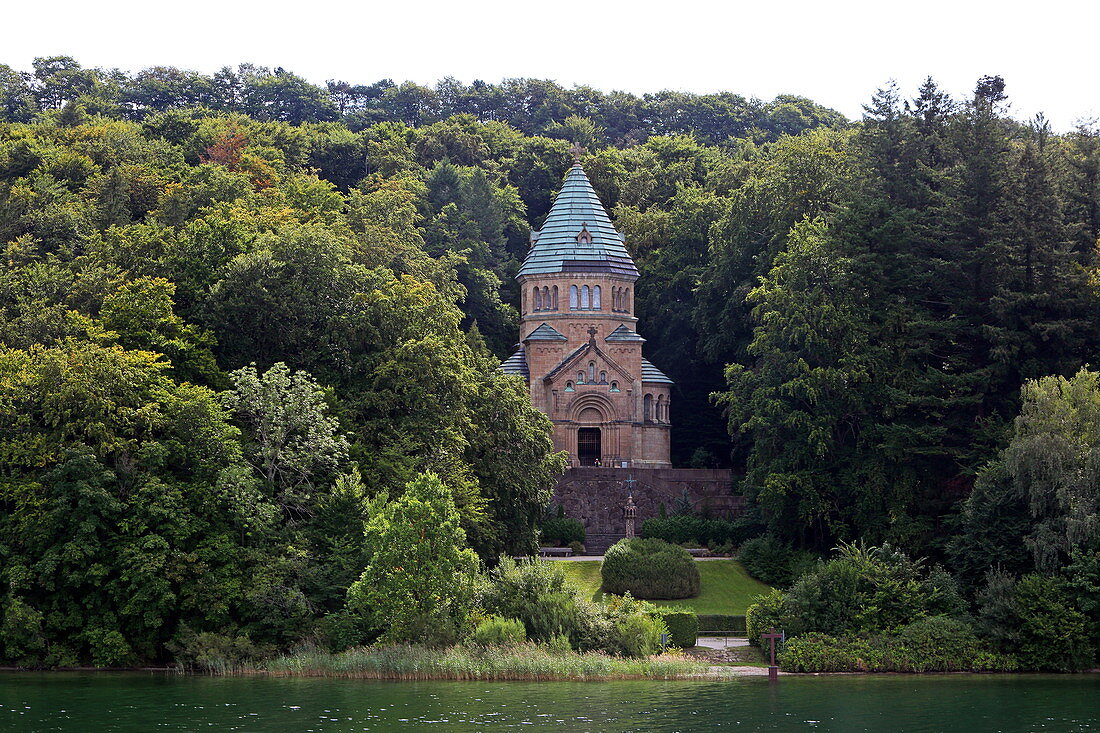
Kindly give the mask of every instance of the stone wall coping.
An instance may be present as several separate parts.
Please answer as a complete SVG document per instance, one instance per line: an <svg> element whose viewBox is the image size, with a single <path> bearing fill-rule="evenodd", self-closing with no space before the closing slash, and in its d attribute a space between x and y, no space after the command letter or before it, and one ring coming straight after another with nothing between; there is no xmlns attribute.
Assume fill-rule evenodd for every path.
<svg viewBox="0 0 1100 733"><path fill-rule="evenodd" d="M624 468L596 467L573 467L566 470L564 479L626 481L633 472L635 480L640 480L644 477L677 482L700 481L728 481L732 483L732 471L728 469L700 469L640 467Z"/></svg>

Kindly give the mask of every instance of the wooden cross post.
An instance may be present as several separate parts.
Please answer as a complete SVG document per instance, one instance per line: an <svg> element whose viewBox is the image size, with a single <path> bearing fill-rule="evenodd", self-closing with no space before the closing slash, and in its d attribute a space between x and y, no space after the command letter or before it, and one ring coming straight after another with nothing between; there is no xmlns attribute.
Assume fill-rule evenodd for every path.
<svg viewBox="0 0 1100 733"><path fill-rule="evenodd" d="M785 634L781 632L777 633L773 626L768 633L761 634L761 638L769 640L770 648L770 665L768 669L770 681L777 681L778 667L776 664L775 645L777 640L784 640Z"/></svg>

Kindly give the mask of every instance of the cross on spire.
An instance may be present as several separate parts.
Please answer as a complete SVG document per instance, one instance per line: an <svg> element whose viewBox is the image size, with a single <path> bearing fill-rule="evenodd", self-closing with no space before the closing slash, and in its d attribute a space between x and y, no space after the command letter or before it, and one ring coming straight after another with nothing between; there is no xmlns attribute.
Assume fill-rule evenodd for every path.
<svg viewBox="0 0 1100 733"><path fill-rule="evenodd" d="M574 162L580 164L582 156L586 153L586 149L582 146L579 143L575 142L570 149L570 152L573 156Z"/></svg>
<svg viewBox="0 0 1100 733"><path fill-rule="evenodd" d="M597 330L593 325L587 331L590 336L590 341L594 341L597 334Z"/></svg>

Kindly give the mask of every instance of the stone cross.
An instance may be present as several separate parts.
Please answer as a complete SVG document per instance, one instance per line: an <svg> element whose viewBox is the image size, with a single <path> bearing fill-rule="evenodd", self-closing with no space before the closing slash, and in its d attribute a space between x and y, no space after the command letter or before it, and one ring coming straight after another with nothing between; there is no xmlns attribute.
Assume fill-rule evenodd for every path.
<svg viewBox="0 0 1100 733"><path fill-rule="evenodd" d="M590 336L590 341L595 341L595 338L598 332L594 326L589 328L587 332Z"/></svg>
<svg viewBox="0 0 1100 733"><path fill-rule="evenodd" d="M768 633L761 634L761 639L767 639L770 643L770 665L768 669L770 681L777 681L778 667L776 663L775 649L776 641L785 639L785 634L782 632L777 632L773 626Z"/></svg>
<svg viewBox="0 0 1100 733"><path fill-rule="evenodd" d="M570 153L572 154L575 163L580 163L582 156L586 153L586 149L578 143L576 141L570 149Z"/></svg>

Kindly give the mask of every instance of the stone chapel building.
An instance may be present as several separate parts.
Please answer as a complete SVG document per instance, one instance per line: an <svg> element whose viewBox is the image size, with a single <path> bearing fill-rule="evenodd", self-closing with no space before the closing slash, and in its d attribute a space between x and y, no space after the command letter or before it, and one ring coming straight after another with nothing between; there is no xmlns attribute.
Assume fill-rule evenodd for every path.
<svg viewBox="0 0 1100 733"><path fill-rule="evenodd" d="M554 424L554 447L569 454L573 466L670 469L670 387L673 381L643 357L644 338L637 332L633 298L639 273L625 245L624 237L616 230L579 162L568 173L541 231L531 233L531 248L517 276L522 289L520 339L514 354L501 365L502 370L522 376L527 381L533 405L549 416Z"/></svg>

